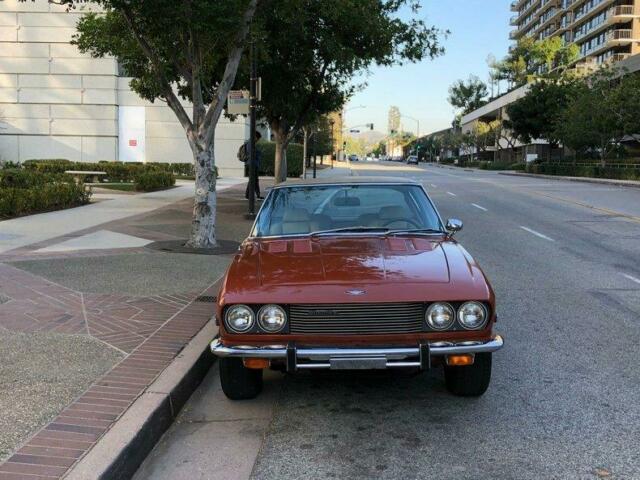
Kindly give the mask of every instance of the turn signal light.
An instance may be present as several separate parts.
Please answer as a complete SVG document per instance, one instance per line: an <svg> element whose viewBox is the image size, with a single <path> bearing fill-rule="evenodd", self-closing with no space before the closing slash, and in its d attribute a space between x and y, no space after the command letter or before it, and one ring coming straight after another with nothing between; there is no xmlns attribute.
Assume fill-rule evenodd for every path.
<svg viewBox="0 0 640 480"><path fill-rule="evenodd" d="M270 362L268 359L254 358L243 358L243 363L246 368L253 369L265 369L270 366Z"/></svg>
<svg viewBox="0 0 640 480"><path fill-rule="evenodd" d="M469 354L462 354L460 355L451 355L447 356L446 361L448 366L466 366L474 364L474 356Z"/></svg>

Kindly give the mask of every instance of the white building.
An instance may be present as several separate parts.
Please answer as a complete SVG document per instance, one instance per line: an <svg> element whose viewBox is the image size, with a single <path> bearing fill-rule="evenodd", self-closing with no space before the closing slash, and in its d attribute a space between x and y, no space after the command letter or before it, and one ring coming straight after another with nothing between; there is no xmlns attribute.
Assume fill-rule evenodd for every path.
<svg viewBox="0 0 640 480"><path fill-rule="evenodd" d="M80 7L69 13L65 7L39 0L22 2L15 0L0 0L0 129L0 159L18 161L36 158L65 158L71 160L94 162L105 160L160 162L192 162L192 155L183 130L171 110L159 101L154 104L141 100L129 87L129 79L118 75L118 66L115 59L94 59L79 52L70 42L77 20L88 7ZM222 176L242 176L244 166L236 159L236 151L249 135L248 122L244 118L232 123L223 117L218 125L215 144L217 165Z"/></svg>

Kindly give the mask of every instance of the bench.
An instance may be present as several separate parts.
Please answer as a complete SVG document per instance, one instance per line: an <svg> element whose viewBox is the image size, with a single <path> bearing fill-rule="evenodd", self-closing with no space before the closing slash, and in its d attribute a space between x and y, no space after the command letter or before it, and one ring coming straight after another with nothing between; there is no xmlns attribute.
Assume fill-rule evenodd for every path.
<svg viewBox="0 0 640 480"><path fill-rule="evenodd" d="M82 180L88 176L92 176L93 183L98 183L99 177L108 174L103 171L90 171L70 170L66 170L65 173L73 176L76 183L80 183Z"/></svg>

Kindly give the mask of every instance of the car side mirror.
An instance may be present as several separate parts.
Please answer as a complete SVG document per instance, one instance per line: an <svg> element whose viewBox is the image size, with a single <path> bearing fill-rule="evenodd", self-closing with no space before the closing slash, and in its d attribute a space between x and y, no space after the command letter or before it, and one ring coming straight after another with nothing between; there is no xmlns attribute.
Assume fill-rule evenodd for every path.
<svg viewBox="0 0 640 480"><path fill-rule="evenodd" d="M447 220L446 229L448 231L453 235L455 233L463 229L463 224L461 220L453 218Z"/></svg>

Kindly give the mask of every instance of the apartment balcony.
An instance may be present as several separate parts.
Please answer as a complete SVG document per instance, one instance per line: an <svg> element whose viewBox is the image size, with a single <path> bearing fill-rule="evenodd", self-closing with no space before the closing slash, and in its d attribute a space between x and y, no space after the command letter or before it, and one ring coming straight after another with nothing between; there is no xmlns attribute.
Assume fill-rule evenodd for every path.
<svg viewBox="0 0 640 480"><path fill-rule="evenodd" d="M515 0L510 3L510 10L514 12L517 12L518 10L518 5L520 2L516 0Z"/></svg>
<svg viewBox="0 0 640 480"><path fill-rule="evenodd" d="M617 63L622 61L625 60L631 56L631 54L629 53L616 53L612 55L605 61L608 63Z"/></svg>
<svg viewBox="0 0 640 480"><path fill-rule="evenodd" d="M622 23L627 22L635 18L640 16L639 10L633 5L623 5L619 6L613 7L608 11L607 18L607 23Z"/></svg>
<svg viewBox="0 0 640 480"><path fill-rule="evenodd" d="M513 15L515 16L510 17L510 22L509 22L511 26L516 26L518 25L518 21L519 17L518 15Z"/></svg>
<svg viewBox="0 0 640 480"><path fill-rule="evenodd" d="M633 38L633 30L629 29L617 29L609 32L607 36L607 42L612 45L621 45L629 43L638 40Z"/></svg>
<svg viewBox="0 0 640 480"><path fill-rule="evenodd" d="M520 31L518 29L510 31L509 38L512 40L516 40L518 39L520 35Z"/></svg>

